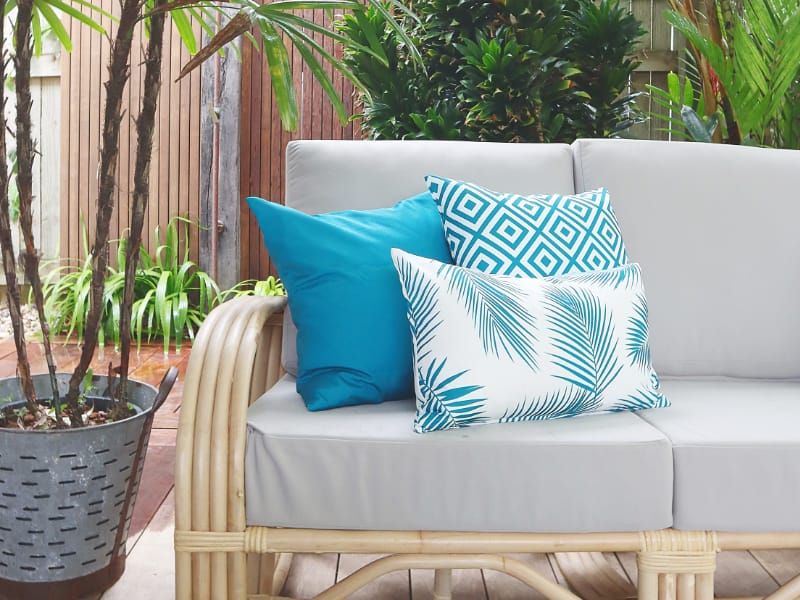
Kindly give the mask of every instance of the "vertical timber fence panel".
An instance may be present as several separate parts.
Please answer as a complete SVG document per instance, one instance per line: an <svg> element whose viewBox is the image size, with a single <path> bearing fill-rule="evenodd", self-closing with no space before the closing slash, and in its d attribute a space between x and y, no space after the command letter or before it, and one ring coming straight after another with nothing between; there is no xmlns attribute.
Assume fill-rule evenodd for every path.
<svg viewBox="0 0 800 600"><path fill-rule="evenodd" d="M61 69L61 192L58 248L62 259L83 260L85 253L81 237L82 221L93 231L98 185L98 165L105 98L104 82L107 76L110 47L107 38L68 18L65 23L72 37L73 52L62 52ZM175 81L182 65L190 59L173 24L165 29L161 85L150 175L150 196L143 241L151 254L155 249L155 228L159 225L163 231L171 217L179 215L197 223L199 216L199 184L200 70L196 70L179 82ZM128 211L132 194L136 144L135 121L140 109L144 72L144 53L147 42L140 25L135 34L130 62L130 78L123 99L123 119L120 130L120 151L117 167L117 201L109 239L120 239L129 223ZM198 261L198 233L196 227L189 227L190 256ZM103 0L99 3L105 11L119 13L119 3L113 0ZM111 37L115 34L115 26L108 18L101 18Z"/></svg>

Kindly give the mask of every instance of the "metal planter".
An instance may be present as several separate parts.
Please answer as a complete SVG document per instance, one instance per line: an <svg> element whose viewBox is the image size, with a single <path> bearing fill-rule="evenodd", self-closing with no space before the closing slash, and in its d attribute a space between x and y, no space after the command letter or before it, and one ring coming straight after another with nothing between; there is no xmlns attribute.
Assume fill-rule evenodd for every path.
<svg viewBox="0 0 800 600"><path fill-rule="evenodd" d="M72 599L107 589L124 571L126 541L150 432L156 389L148 385L131 381L130 400L140 412L127 420L76 430L38 432L0 429L0 598L7 600L45 598L49 600ZM0 399L22 398L17 378L0 379ZM34 381L39 397L50 397L48 376L36 375ZM95 376L94 387L101 392L107 388L107 377ZM59 386L66 392L69 375L59 374Z"/></svg>

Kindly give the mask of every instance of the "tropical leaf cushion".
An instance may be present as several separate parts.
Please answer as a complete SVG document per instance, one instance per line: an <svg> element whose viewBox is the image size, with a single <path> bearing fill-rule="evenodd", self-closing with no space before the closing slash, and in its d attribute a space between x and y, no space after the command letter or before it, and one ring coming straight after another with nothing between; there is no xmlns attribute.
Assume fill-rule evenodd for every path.
<svg viewBox="0 0 800 600"><path fill-rule="evenodd" d="M293 320L297 328L298 373L296 387L309 410L320 410L349 405L373 403L410 397L413 392L412 342L405 314L405 303L390 254L393 246L446 262L450 260L442 229L440 216L428 192L400 202L391 208L310 215L258 198L249 198L248 202L259 223L267 249L287 290Z"/></svg>
<svg viewBox="0 0 800 600"><path fill-rule="evenodd" d="M569 417L585 413L632 410L670 405L659 389L659 380L651 365L646 302L640 269L637 263L613 269L549 278L524 278L491 275L394 250L392 254L408 305L408 319L413 339L417 411L414 426L417 433L480 424Z"/></svg>
<svg viewBox="0 0 800 600"><path fill-rule="evenodd" d="M430 192L442 213L446 237L454 262L458 265L473 268L492 274L536 277L551 276L577 272L614 268L627 263L625 247L607 190L601 189L575 195L536 195L528 196L498 193L470 183L429 175L426 180Z"/></svg>

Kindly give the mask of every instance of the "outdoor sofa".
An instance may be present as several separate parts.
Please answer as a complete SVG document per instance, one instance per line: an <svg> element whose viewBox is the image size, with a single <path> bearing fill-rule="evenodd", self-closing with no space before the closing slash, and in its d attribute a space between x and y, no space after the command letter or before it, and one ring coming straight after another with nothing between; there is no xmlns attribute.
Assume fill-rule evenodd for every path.
<svg viewBox="0 0 800 600"><path fill-rule="evenodd" d="M185 383L177 441L175 546L177 599L279 598L291 552L375 553L384 556L318 598L342 598L381 573L410 568L436 569L435 598L449 598L449 568L484 568L506 572L555 599L577 598L517 561L501 556L508 553L637 551L639 598L712 599L716 554L722 550L800 548L800 152L694 143L582 139L571 145L395 141L292 141L287 150L285 204L308 213L386 207L425 190L424 176L433 174L470 181L493 190L522 194L571 193L607 187L631 261L640 263L647 294L653 363L670 407L521 423L485 425L424 434L413 433L414 399L312 412L306 410L289 373L297 370L294 331L282 298L247 297L226 303L212 312L194 343ZM770 596L770 600L800 598L800 575Z"/></svg>

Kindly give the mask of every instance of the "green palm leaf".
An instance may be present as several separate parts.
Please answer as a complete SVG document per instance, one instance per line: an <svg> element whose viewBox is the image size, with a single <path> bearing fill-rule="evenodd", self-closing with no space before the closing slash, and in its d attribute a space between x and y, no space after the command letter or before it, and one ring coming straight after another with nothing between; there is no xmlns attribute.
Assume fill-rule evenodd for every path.
<svg viewBox="0 0 800 600"><path fill-rule="evenodd" d="M472 385L456 385L457 381L470 371L464 370L448 376L443 374L447 360L438 361L434 358L426 368L417 368L419 389L423 397L423 404L415 419L415 431L420 432L467 426L486 422L487 418L483 416L485 399L473 396L474 392L481 390L484 386Z"/></svg>
<svg viewBox="0 0 800 600"><path fill-rule="evenodd" d="M508 410L498 419L499 423L561 418L573 416L594 410L600 404L600 399L589 392L576 387L570 388L548 394L541 398L535 398L529 401L522 400L514 409Z"/></svg>
<svg viewBox="0 0 800 600"><path fill-rule="evenodd" d="M448 291L456 293L458 299L471 316L486 353L499 357L503 354L512 360L517 356L532 369L537 369L535 344L536 338L534 333L536 329L535 317L522 303L523 295L516 286L499 278L495 278L479 272L444 264L437 273L448 282Z"/></svg>
<svg viewBox="0 0 800 600"><path fill-rule="evenodd" d="M633 304L634 313L629 320L626 335L626 340L627 355L631 360L631 365L636 365L643 369L648 368L651 362L651 356L648 333L648 309L645 297L641 294L637 294Z"/></svg>
<svg viewBox="0 0 800 600"><path fill-rule="evenodd" d="M595 295L586 290L565 285L559 286L548 285L545 291L545 305L553 334L552 342L558 353L551 354L552 361L565 372L557 377L599 397L600 397L622 368L618 363L616 357L617 344L610 312Z"/></svg>

